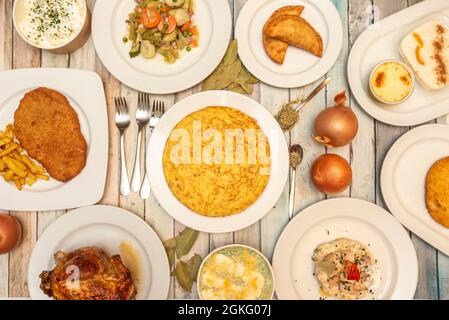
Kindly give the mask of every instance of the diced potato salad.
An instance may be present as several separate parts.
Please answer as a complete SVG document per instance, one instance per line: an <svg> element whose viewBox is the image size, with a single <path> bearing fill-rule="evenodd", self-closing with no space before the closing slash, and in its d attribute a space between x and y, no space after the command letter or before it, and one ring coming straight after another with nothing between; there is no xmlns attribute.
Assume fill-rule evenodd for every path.
<svg viewBox="0 0 449 320"><path fill-rule="evenodd" d="M167 63L174 63L180 56L180 52L184 50L189 51L198 46L199 42L199 35L197 26L193 23L192 18L194 14L194 0L136 0L137 4L133 12L130 13L127 21L128 27L128 33L123 39L125 43L131 43L131 48L129 52L131 58L141 56L146 59L153 59L158 53L162 55Z"/></svg>

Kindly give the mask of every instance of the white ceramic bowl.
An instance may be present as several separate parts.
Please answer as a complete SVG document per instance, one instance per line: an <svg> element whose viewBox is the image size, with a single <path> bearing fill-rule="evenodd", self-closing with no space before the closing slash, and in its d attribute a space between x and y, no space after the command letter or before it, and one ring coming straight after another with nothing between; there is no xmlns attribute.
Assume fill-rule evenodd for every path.
<svg viewBox="0 0 449 320"><path fill-rule="evenodd" d="M227 245L216 249L211 252L203 261L200 267L197 277L197 289L198 295L201 300L204 300L201 295L200 288L200 282L202 270L204 266L204 265L212 255L224 249L229 248L238 247L244 249L246 249L255 253L263 259L268 267L270 271L272 284L272 291L270 295L270 300L273 298L275 289L275 278L273 269L270 263L267 259L262 253L255 249L251 247L245 245L239 244L230 244L232 245Z"/></svg>
<svg viewBox="0 0 449 320"><path fill-rule="evenodd" d="M57 46L47 47L41 46L31 41L24 35L20 26L20 22L23 18L24 10L25 10L24 5L29 0L15 0L13 8L13 20L14 26L17 32L24 41L30 45L39 49L46 50L54 53L61 54L66 54L74 51L78 49L83 46L88 39L90 35L91 20L91 16L85 0L81 1L84 7L83 14L83 24L81 28L66 42L61 45Z"/></svg>
<svg viewBox="0 0 449 320"><path fill-rule="evenodd" d="M402 62L398 60L384 60L379 63L373 68L369 78L369 82L368 86L369 88L369 92L374 99L378 102L389 105L394 105L399 104L407 100L412 94L414 90L415 86L415 77L413 72L409 66L405 63ZM372 79L376 70L382 65L386 63L395 63L399 64L405 68L408 72L410 75L412 82L411 88L410 91L407 96L406 96L402 99L398 101L389 101L381 99L376 93L372 85Z"/></svg>
<svg viewBox="0 0 449 320"><path fill-rule="evenodd" d="M210 233L222 233L236 231L247 227L257 222L273 208L283 191L288 177L289 165L289 156L288 149L284 134L271 113L257 102L246 96L226 91L206 91L188 97L178 102L166 112L153 132L148 148L150 155L147 160L147 168L152 191L163 208L176 220L193 229ZM210 106L221 106L234 108L254 118L267 137L270 146L271 160L271 174L265 189L258 199L249 207L240 213L224 217L207 217L194 212L181 203L173 194L166 181L164 174L162 159L167 140L175 126L183 119L192 113Z"/></svg>

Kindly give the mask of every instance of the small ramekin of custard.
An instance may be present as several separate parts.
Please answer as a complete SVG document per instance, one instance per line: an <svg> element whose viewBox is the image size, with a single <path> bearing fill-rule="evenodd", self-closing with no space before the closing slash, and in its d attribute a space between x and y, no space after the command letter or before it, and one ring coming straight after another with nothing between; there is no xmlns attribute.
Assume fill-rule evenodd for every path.
<svg viewBox="0 0 449 320"><path fill-rule="evenodd" d="M409 98L414 90L415 80L413 73L407 65L399 61L393 60L388 60L382 62L375 66L370 76L369 85L369 90L372 97L379 102L386 104L398 104L403 102Z"/></svg>

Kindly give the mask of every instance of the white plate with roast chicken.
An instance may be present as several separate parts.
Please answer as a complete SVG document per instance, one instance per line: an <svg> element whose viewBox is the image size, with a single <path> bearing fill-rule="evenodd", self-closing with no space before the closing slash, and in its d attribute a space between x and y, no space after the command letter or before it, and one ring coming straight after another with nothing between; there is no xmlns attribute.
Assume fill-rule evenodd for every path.
<svg viewBox="0 0 449 320"><path fill-rule="evenodd" d="M410 238L405 229L385 210L371 203L356 199L343 198L323 201L306 208L291 221L282 233L276 246L273 258L273 266L276 283L276 294L279 299L296 300L338 299L348 300L367 299L412 299L416 289L418 274L418 267L416 253Z"/></svg>
<svg viewBox="0 0 449 320"><path fill-rule="evenodd" d="M30 259L28 274L29 295L33 299L82 300L154 300L167 299L169 290L170 280L169 262L164 248L161 241L151 227L141 219L133 214L123 209L109 206L93 206L74 210L60 218L47 228L37 242Z"/></svg>

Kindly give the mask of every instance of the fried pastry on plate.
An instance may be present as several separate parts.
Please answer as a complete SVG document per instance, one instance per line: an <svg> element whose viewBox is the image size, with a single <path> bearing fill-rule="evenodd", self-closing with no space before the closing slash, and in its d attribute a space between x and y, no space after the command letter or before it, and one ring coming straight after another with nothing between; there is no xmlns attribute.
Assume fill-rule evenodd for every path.
<svg viewBox="0 0 449 320"><path fill-rule="evenodd" d="M448 186L449 182L449 157L446 157L435 162L429 171L426 178L426 206L431 216L435 221L448 228L449 228L449 190Z"/></svg>
<svg viewBox="0 0 449 320"><path fill-rule="evenodd" d="M275 39L270 37L266 34L266 30L269 23L274 19L279 16L300 16L304 9L304 6L285 6L275 11L268 20L264 26L263 31L263 45L266 52L269 57L274 61L279 64L283 64L289 44L280 40Z"/></svg>
<svg viewBox="0 0 449 320"><path fill-rule="evenodd" d="M303 49L321 58L323 54L323 42L319 33L304 19L300 17L280 15L267 24L266 33L269 37L285 42L289 44Z"/></svg>

